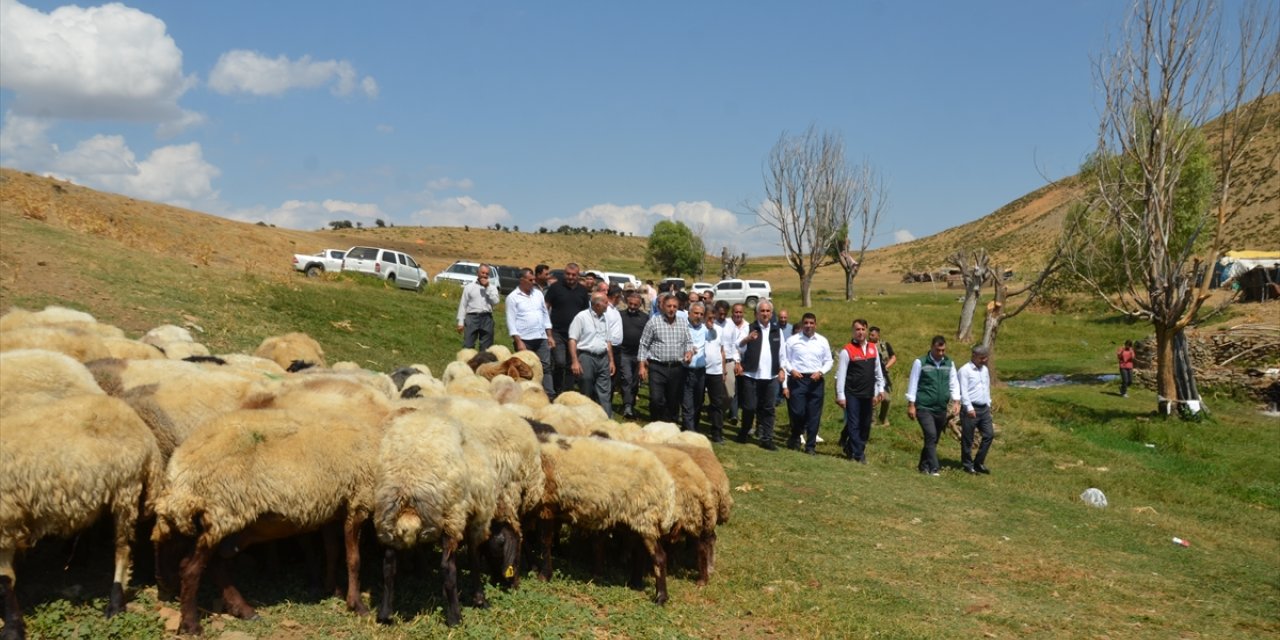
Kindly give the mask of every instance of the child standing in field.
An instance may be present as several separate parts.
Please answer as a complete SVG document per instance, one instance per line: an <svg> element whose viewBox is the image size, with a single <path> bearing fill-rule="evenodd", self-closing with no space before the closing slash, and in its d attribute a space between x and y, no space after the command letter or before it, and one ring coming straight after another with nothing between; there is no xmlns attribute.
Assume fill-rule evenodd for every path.
<svg viewBox="0 0 1280 640"><path fill-rule="evenodd" d="M1127 397L1127 390L1132 384L1132 380L1135 354L1132 340L1126 340L1123 347L1117 350L1117 356L1120 373L1120 393L1121 397Z"/></svg>

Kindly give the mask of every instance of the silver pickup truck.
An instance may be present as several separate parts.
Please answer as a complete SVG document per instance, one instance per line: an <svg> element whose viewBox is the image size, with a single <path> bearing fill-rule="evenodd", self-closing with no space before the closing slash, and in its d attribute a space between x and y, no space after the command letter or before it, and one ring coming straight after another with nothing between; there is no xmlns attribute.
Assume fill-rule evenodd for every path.
<svg viewBox="0 0 1280 640"><path fill-rule="evenodd" d="M326 249L314 254L293 254L293 269L304 273L309 277L318 277L327 271L332 272L338 272L342 269L345 250Z"/></svg>

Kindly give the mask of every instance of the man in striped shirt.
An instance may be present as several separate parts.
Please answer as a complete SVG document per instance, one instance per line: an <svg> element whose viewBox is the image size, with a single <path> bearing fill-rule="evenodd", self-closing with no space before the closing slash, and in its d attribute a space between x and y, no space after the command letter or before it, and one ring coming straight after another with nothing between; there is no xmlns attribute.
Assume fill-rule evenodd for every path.
<svg viewBox="0 0 1280 640"><path fill-rule="evenodd" d="M687 322L676 317L678 302L675 295L668 293L660 297L661 315L651 318L646 325L640 340L639 351L639 369L641 380L648 380L650 399L650 420L678 423L678 414L684 382L684 367L692 358L692 346Z"/></svg>

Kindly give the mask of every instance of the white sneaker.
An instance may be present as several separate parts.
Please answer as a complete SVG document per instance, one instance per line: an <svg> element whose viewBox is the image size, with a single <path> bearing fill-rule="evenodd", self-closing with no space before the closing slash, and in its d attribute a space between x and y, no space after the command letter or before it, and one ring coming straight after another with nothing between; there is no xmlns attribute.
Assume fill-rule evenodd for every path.
<svg viewBox="0 0 1280 640"><path fill-rule="evenodd" d="M820 436L820 435L816 435L816 442L818 443L822 443L826 441Z"/></svg>

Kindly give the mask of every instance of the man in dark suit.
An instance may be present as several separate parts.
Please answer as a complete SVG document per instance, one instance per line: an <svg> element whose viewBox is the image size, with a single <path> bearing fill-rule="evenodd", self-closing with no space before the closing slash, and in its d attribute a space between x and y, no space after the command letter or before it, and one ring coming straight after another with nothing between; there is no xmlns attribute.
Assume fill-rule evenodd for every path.
<svg viewBox="0 0 1280 640"><path fill-rule="evenodd" d="M783 374L780 358L781 340L781 330L772 322L773 304L766 300L760 300L756 307L755 314L756 320L750 324L740 343L745 349L741 363L743 376L741 405L742 425L736 441L744 444L748 441L753 424L756 424L761 447L770 451L778 450L773 441L774 431L776 398Z"/></svg>

